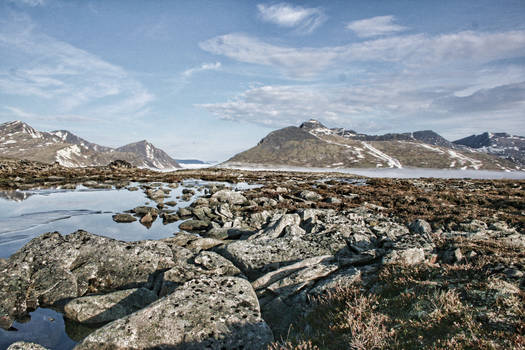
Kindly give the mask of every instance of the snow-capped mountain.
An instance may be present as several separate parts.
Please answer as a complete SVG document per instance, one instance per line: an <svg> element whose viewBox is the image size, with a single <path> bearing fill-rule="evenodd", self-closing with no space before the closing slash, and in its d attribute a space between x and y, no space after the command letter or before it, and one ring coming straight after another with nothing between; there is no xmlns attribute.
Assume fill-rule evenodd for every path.
<svg viewBox="0 0 525 350"><path fill-rule="evenodd" d="M92 143L86 140L81 138L74 134L66 130L57 130L49 132L49 133L56 136L60 138L63 142L77 145L84 149L99 152L108 152L112 150L112 148L98 145L99 144Z"/></svg>
<svg viewBox="0 0 525 350"><path fill-rule="evenodd" d="M505 133L492 133L487 132L477 135L473 135L454 141L454 144L462 145L470 147L486 153L493 154L510 160L518 164L522 167L525 167L525 137L512 135Z"/></svg>
<svg viewBox="0 0 525 350"><path fill-rule="evenodd" d="M226 166L261 165L335 168L361 168L380 167L401 168L406 167L474 169L515 170L520 167L507 160L495 157L464 146L456 145L450 142L431 130L380 135L371 135L361 134L354 131L337 128L329 129L318 121L313 119L303 123L299 127L291 126L271 132L254 147L244 152L238 154L222 165Z"/></svg>
<svg viewBox="0 0 525 350"><path fill-rule="evenodd" d="M129 144L118 148L117 147L116 151L121 152L127 152L136 154L141 156L143 160L143 166L156 169L163 170L171 170L175 168L181 168L181 166L172 158L162 150L157 148L152 144L145 140L143 140L138 142Z"/></svg>
<svg viewBox="0 0 525 350"><path fill-rule="evenodd" d="M170 170L180 167L177 163L164 152L147 143L152 152L152 156L131 150L116 150L112 148L98 145L85 140L66 130L47 132L38 131L22 121L14 121L0 124L0 156L51 163L57 162L64 166L71 167L94 166L106 165L112 161L119 159L124 160L138 167L147 167L157 170Z"/></svg>

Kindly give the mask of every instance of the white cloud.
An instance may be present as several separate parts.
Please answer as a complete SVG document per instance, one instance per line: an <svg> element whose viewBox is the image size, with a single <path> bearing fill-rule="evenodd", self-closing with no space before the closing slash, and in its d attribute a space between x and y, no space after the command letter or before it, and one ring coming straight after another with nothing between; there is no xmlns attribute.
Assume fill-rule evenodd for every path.
<svg viewBox="0 0 525 350"><path fill-rule="evenodd" d="M214 63L204 63L199 66L200 67L195 67L185 70L182 74L182 76L188 78L195 73L196 73L208 70L218 70L222 67L220 62L216 62Z"/></svg>
<svg viewBox="0 0 525 350"><path fill-rule="evenodd" d="M477 64L503 58L525 55L525 31L512 31L491 33L481 32L464 31L456 33L433 36L423 35L396 36L339 46L331 46L319 48L295 48L270 44L255 38L241 34L229 34L216 37L200 43L202 49L211 53L225 56L238 61L274 67L281 70L288 78L311 79L329 68L332 72L336 68L352 63L371 62L389 62L398 63L413 69L432 66L434 69L439 66L444 66L453 62L467 62L471 64Z"/></svg>
<svg viewBox="0 0 525 350"><path fill-rule="evenodd" d="M525 130L522 121L525 104L525 85L523 81L511 84L497 86L491 89L483 89L463 98L453 95L457 86L457 81L444 82L435 80L436 76L427 76L429 82L425 85L423 77L400 74L396 77L380 78L353 85L304 85L262 86L249 89L227 102L199 105L222 119L246 122L272 127L281 127L298 124L311 118L319 119L327 125L350 128L361 132L382 133L396 131L414 131L420 129L435 128L450 135L460 136L455 129L466 125L458 125L458 120L467 120L472 131L500 130L501 125L508 125L513 133L524 134ZM525 74L515 78L525 79Z"/></svg>
<svg viewBox="0 0 525 350"><path fill-rule="evenodd" d="M307 8L300 6L295 6L285 3L271 5L259 4L257 6L260 18L264 21L273 23L283 27L296 28L300 31L306 33L311 33L326 20L326 17L323 10L319 8Z"/></svg>
<svg viewBox="0 0 525 350"><path fill-rule="evenodd" d="M98 105L99 110L112 110L131 115L137 113L155 98L138 81L133 78L121 67L105 61L99 57L86 51L42 33L37 29L29 17L22 15L13 15L0 23L0 49L4 52L3 61L0 65L0 92L9 95L19 95L32 96L45 99L49 103L53 103L58 113L70 113L80 107L89 108L93 105Z"/></svg>
<svg viewBox="0 0 525 350"><path fill-rule="evenodd" d="M365 38L396 33L402 31L406 30L407 28L393 23L395 18L390 15L388 16L379 16L366 19L349 22L346 26L346 29L350 30L356 33L358 37Z"/></svg>

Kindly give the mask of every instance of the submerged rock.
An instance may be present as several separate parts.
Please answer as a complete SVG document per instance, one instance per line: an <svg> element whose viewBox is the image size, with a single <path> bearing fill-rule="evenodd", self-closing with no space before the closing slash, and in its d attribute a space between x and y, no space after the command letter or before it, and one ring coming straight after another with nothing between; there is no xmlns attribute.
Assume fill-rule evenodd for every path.
<svg viewBox="0 0 525 350"><path fill-rule="evenodd" d="M205 349L264 349L273 339L272 332L261 316L257 298L249 282L237 277L204 277L186 282L170 295L133 314L112 322L91 334L74 348L78 350L99 348L114 349L164 348Z"/></svg>

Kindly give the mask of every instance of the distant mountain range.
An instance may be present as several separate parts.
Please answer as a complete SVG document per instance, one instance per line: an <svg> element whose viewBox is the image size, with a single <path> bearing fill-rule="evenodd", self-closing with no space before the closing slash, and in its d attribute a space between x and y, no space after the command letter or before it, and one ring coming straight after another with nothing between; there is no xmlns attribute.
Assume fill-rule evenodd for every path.
<svg viewBox="0 0 525 350"><path fill-rule="evenodd" d="M46 163L52 163L57 162L62 165L68 167L94 166L105 165L117 159L124 160L137 167L143 167L164 171L180 168L179 164L164 152L145 140L123 146L115 149L89 142L66 130L60 130L49 132L38 131L22 121L14 121L0 124L0 156L38 161Z"/></svg>
<svg viewBox="0 0 525 350"><path fill-rule="evenodd" d="M519 165L520 167L525 168L525 137L512 135L505 133L492 133L486 132L479 135L472 135L453 142L454 144L466 146L477 150L483 152L500 156L509 160Z"/></svg>
<svg viewBox="0 0 525 350"><path fill-rule="evenodd" d="M400 168L404 167L466 169L519 170L524 168L523 138L509 135L491 139L492 143L478 147L464 144L461 140L450 142L433 131L429 130L406 133L397 133L381 135L368 135L349 130L337 128L328 128L316 120L311 120L301 124L299 127L291 126L271 132L254 147L236 155L221 165L226 167L245 166L287 166L333 168L372 168L381 167ZM509 156L510 148L520 151ZM513 140L512 147L509 140ZM520 139L522 144L517 145Z"/></svg>

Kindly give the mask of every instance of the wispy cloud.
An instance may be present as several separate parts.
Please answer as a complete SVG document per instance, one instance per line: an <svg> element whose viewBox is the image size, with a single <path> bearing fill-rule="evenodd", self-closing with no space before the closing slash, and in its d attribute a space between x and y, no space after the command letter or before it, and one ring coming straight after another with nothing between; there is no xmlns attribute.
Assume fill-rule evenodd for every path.
<svg viewBox="0 0 525 350"><path fill-rule="evenodd" d="M384 35L391 34L406 30L407 28L394 23L395 17L390 15L388 16L379 16L366 19L349 22L346 26L346 29L350 30L356 33L357 37L366 38Z"/></svg>
<svg viewBox="0 0 525 350"><path fill-rule="evenodd" d="M46 1L47 0L8 0L9 2L18 4L23 5L34 7L38 6L42 6L45 5Z"/></svg>
<svg viewBox="0 0 525 350"><path fill-rule="evenodd" d="M23 95L46 99L49 103L54 103L57 113L72 113L76 108L97 105L99 109L120 111L129 115L138 112L154 99L153 95L121 67L110 63L93 54L40 32L28 16L15 14L0 22L0 49L5 52L0 69L0 93L11 95Z"/></svg>
<svg viewBox="0 0 525 350"><path fill-rule="evenodd" d="M182 76L186 78L188 78L194 74L200 72L210 70L219 70L221 67L221 62L216 62L214 63L204 63L197 67L194 67L186 70L182 72Z"/></svg>
<svg viewBox="0 0 525 350"><path fill-rule="evenodd" d="M430 36L421 34L404 36L397 36L371 40L339 46L331 46L319 48L304 47L298 48L274 45L243 34L229 34L216 37L200 43L200 47L204 50L218 55L222 55L241 62L270 66L282 70L285 75L290 78L307 79L315 78L319 73L335 67L350 63L371 62L391 62L414 68L432 65L435 67L461 61L475 64L513 56L525 55L525 31L512 31L491 33L481 32L463 31L463 32Z"/></svg>
<svg viewBox="0 0 525 350"><path fill-rule="evenodd" d="M295 28L304 33L311 33L325 21L326 17L323 10L319 8L307 8L300 6L295 6L285 3L271 5L259 4L257 6L260 18L264 21L276 24L282 27Z"/></svg>
<svg viewBox="0 0 525 350"><path fill-rule="evenodd" d="M106 120L100 118L88 117L82 115L74 114L55 114L51 115L43 114L45 115L29 112L18 107L10 106L3 106L4 111L0 111L0 115L6 120L12 120L17 119L29 122L37 121L39 122L44 121L67 122L103 122Z"/></svg>

